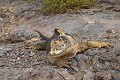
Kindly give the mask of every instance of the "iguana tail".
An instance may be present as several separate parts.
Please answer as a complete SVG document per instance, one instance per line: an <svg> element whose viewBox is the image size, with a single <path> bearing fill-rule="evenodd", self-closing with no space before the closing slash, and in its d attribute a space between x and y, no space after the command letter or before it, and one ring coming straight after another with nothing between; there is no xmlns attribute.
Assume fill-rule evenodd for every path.
<svg viewBox="0 0 120 80"><path fill-rule="evenodd" d="M85 41L87 42L83 42L79 44L78 52L81 52L86 50L90 48L99 48L108 47L112 47L113 45L112 44L108 42L104 42L94 41Z"/></svg>
<svg viewBox="0 0 120 80"><path fill-rule="evenodd" d="M40 32L36 30L33 31L37 32L40 36L40 37L44 39L44 40L48 40L49 38L44 35Z"/></svg>

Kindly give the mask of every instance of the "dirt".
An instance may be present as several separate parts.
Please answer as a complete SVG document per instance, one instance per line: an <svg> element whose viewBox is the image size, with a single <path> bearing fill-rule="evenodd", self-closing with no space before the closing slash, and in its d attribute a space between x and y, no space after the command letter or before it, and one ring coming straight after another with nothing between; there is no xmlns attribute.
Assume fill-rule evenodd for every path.
<svg viewBox="0 0 120 80"><path fill-rule="evenodd" d="M109 4L102 2L107 5L102 4L102 8L82 9L80 11L80 13L76 14L60 14L53 16L47 16L43 15L40 9L42 4L42 0L36 0L31 3L28 3L24 1L20 0L0 0L0 42L0 80L120 80L120 13L118 10L120 9L120 5L116 2L117 3L116 5L112 4ZM25 49L25 45L24 41L25 41L35 36L39 36L38 34L33 31L34 30L38 30L44 34L49 37L52 35L53 31L55 28L59 28L70 34L83 41L85 40L89 40L104 41L109 42L113 44L113 47L103 48L99 49L97 48L89 49L86 51L82 53L78 54L73 58L70 60L72 63L70 68L61 68L51 64L47 58L47 54L45 50L40 51L40 50ZM110 7L113 6L113 8Z"/></svg>

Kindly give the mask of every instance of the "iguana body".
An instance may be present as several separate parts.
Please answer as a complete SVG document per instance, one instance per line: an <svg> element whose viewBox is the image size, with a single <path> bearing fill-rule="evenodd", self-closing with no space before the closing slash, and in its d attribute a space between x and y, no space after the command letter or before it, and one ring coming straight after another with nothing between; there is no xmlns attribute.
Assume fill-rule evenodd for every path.
<svg viewBox="0 0 120 80"><path fill-rule="evenodd" d="M47 37L46 42L41 45L33 46L31 43L32 48L36 49L34 48L38 49L39 48L36 46L42 46L44 44L47 46L45 47L48 54L47 56L51 63L61 67L69 67L70 62L68 62L70 59L74 57L77 53L82 52L90 48L98 48L111 46L111 44L107 42L102 42L92 41L78 42L75 38L68 34L63 32L63 31L59 29L55 29L54 33L52 37L48 39ZM38 33L41 35L39 31ZM31 38L31 42L32 44L32 40ZM40 41L38 40L37 40L35 41ZM39 47L40 48L42 47Z"/></svg>

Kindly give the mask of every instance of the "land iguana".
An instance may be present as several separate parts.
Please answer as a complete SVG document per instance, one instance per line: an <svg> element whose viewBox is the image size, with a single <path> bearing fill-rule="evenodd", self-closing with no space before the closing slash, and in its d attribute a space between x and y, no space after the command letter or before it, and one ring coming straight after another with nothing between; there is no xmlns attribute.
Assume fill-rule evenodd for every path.
<svg viewBox="0 0 120 80"><path fill-rule="evenodd" d="M42 37L43 41L41 39L37 38L32 38L32 39L27 41L27 43L29 43L26 48L41 49L46 49L46 50L48 54L47 56L50 62L55 65L62 67L70 67L69 65L72 63L68 61L76 55L76 54L84 51L90 48L99 48L112 46L112 44L107 42L90 41L86 41L80 42L72 36L64 32L63 30L59 29L56 28L54 31L54 33L51 38L48 38L46 37L38 31L35 32L38 32L41 37ZM34 43L37 42L36 44Z"/></svg>

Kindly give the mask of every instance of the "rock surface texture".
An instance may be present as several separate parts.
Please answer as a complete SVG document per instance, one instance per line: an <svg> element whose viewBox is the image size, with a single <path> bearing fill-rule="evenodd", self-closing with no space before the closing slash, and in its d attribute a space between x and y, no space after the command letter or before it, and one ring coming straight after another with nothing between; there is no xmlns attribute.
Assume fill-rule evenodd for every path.
<svg viewBox="0 0 120 80"><path fill-rule="evenodd" d="M23 0L0 0L0 79L3 80L120 80L120 4L120 0L97 0L101 7L99 8L86 9L82 9L80 10L80 14L60 14L53 16L44 16L41 12L40 7L41 9L42 1L44 0L36 0L30 3L28 3ZM75 57L70 60L72 64L71 64L70 68L62 68L52 65L48 60L46 51L42 50L25 49L25 45L24 41L25 41L33 37L39 37L39 35L33 30L37 30L49 37L51 36L55 28L59 28L64 30L65 32L77 37L80 41L88 40L99 41L103 41L112 43L115 47L103 48L99 49L97 48L89 49L81 54L77 54Z"/></svg>

